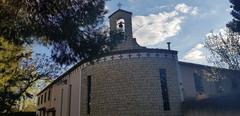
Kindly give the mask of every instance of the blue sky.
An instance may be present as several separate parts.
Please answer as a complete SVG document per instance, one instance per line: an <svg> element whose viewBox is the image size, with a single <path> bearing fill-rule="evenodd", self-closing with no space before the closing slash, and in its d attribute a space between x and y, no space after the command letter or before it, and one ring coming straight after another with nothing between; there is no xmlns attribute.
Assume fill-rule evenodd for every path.
<svg viewBox="0 0 240 116"><path fill-rule="evenodd" d="M111 0L107 2L106 8L109 11L107 15L111 14L118 9L117 5L119 2L124 5L120 8L126 10L127 10L133 13L133 35L137 40L140 45L149 47L150 48L166 48L166 42L168 41L172 42L172 48L179 51L179 59L183 61L191 62L195 63L208 64L206 60L208 54L207 50L203 47L202 43L209 32L218 30L225 27L225 24L231 20L230 10L230 4L228 0Z"/></svg>

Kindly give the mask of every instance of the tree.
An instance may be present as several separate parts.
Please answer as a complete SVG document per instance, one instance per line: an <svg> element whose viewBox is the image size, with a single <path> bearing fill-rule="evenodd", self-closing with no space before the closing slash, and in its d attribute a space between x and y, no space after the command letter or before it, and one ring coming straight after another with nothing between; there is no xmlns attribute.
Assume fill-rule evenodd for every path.
<svg viewBox="0 0 240 116"><path fill-rule="evenodd" d="M46 77L51 77L56 70L55 64L49 64L49 61L45 59L32 59L32 50L28 50L23 46L28 46L36 41L46 46L51 46L52 50L51 56L57 63L64 64L69 64L74 63L84 58L93 56L105 52L106 46L110 45L111 39L107 39L107 29L101 26L103 23L104 16L106 12L104 8L105 4L105 0L0 0L0 35L1 39L0 50L1 54L0 55L0 97L0 113L6 113L11 112L14 108L15 104L24 97L32 97L28 90L34 83L40 79L49 79Z"/></svg>
<svg viewBox="0 0 240 116"><path fill-rule="evenodd" d="M8 40L21 45L26 43L30 43L34 40L36 40L43 44L52 46L52 58L57 62L63 64L69 64L78 61L83 58L98 54L103 52L104 47L108 42L106 37L107 31L101 26L100 26L103 22L104 16L106 12L104 8L105 4L105 0L0 0L0 36L1 36Z"/></svg>
<svg viewBox="0 0 240 116"><path fill-rule="evenodd" d="M205 47L208 48L211 54L211 56L209 59L210 63L212 63L217 66L220 67L228 68L232 70L240 70L240 37L239 33L235 32L234 32L230 29L226 28L225 30L219 33L213 33L213 32L207 36L207 38L205 41Z"/></svg>
<svg viewBox="0 0 240 116"><path fill-rule="evenodd" d="M231 12L232 17L233 15L233 20L227 24L227 27L231 29L232 31L236 32L240 32L240 1L238 0L228 0L230 1L232 5L231 4L231 8L233 8Z"/></svg>
<svg viewBox="0 0 240 116"><path fill-rule="evenodd" d="M222 30L218 33L214 33L212 32L208 35L206 40L205 41L205 46L210 52L210 56L208 59L208 61L216 66L216 68L210 68L208 71L208 79L210 79L216 81L216 83L221 85L221 80L227 77L224 76L225 71L222 69L225 68L235 71L234 72L240 71L240 34L237 32L232 31L232 29L226 28L224 29L226 30ZM237 74L235 77L232 77L230 78L232 86L232 89L236 89L236 93L239 88L239 79ZM218 88L218 92L219 90L221 93L222 89L220 85L220 88Z"/></svg>
<svg viewBox="0 0 240 116"><path fill-rule="evenodd" d="M31 93L29 93L29 88L33 85L39 80L41 79L43 80L50 79L50 77L56 76L59 70L60 70L55 64L51 63L48 62L50 62L47 57L42 57L39 55L34 58L32 57L32 53L31 49L28 49L28 47L16 46L13 42L9 42L4 39L5 38L0 38L0 49L1 47L0 54L0 105L0 113L8 114L14 110L17 102L23 98L29 97L27 98L29 98L33 97Z"/></svg>

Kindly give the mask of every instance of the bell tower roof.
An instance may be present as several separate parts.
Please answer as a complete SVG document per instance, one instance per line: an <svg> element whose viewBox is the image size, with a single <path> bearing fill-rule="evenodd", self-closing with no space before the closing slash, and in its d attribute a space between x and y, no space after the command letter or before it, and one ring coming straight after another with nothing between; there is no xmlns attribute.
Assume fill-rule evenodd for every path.
<svg viewBox="0 0 240 116"><path fill-rule="evenodd" d="M126 13L130 15L132 15L132 12L126 11L127 10L118 9L118 10L111 14L108 18L110 18L118 13Z"/></svg>

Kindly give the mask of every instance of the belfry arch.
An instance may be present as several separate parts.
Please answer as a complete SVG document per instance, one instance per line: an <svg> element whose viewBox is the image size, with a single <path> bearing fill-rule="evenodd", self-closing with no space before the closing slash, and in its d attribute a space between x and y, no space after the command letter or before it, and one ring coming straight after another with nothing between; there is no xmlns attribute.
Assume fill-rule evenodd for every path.
<svg viewBox="0 0 240 116"><path fill-rule="evenodd" d="M131 40L133 38L132 33L132 13L121 9L118 10L111 15L109 16L110 24L110 31L115 32L121 30L124 32L125 39L127 40Z"/></svg>
<svg viewBox="0 0 240 116"><path fill-rule="evenodd" d="M125 20L123 19L120 19L116 20L116 22L117 25L116 26L117 30L121 32L125 32L126 31L125 28L126 30L125 25Z"/></svg>

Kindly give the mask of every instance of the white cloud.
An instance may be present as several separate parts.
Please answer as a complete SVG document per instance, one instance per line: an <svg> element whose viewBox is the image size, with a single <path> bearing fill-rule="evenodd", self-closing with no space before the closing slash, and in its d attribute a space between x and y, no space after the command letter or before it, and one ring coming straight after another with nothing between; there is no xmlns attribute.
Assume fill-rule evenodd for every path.
<svg viewBox="0 0 240 116"><path fill-rule="evenodd" d="M206 57L203 51L204 51L204 45L202 44L197 44L196 46L189 51L188 51L186 55L185 55L183 60L186 61L197 63L205 63L206 61Z"/></svg>
<svg viewBox="0 0 240 116"><path fill-rule="evenodd" d="M183 58L187 59L191 61L191 60L194 61L200 60L204 58L203 53L202 51L198 50L194 50L190 52Z"/></svg>
<svg viewBox="0 0 240 116"><path fill-rule="evenodd" d="M189 6L184 3L180 3L182 4L178 4L175 6L175 10L180 12L183 13L187 14L196 15L198 14L198 8L197 7L193 7Z"/></svg>
<svg viewBox="0 0 240 116"><path fill-rule="evenodd" d="M182 4L177 4L175 7L176 10L183 13L189 13L189 12L191 8L191 7L188 6L184 3L180 3Z"/></svg>
<svg viewBox="0 0 240 116"><path fill-rule="evenodd" d="M184 18L183 16L178 16L178 13L174 11L167 13L167 12L156 14L152 14L148 16L135 16L133 19L133 23L134 37L136 37L139 44L142 45L147 46L157 44L166 40L167 38L175 36L181 29L180 23L181 24Z"/></svg>
<svg viewBox="0 0 240 116"><path fill-rule="evenodd" d="M192 14L194 16L199 14L199 10L198 7L194 7L191 12L191 16Z"/></svg>
<svg viewBox="0 0 240 116"><path fill-rule="evenodd" d="M196 49L201 49L205 46L202 44L197 44L195 48Z"/></svg>
<svg viewBox="0 0 240 116"><path fill-rule="evenodd" d="M140 45L145 46L152 46L160 43L171 37L172 37L176 36L181 29L181 25L184 21L184 20L188 16L183 14L188 14L193 15L197 14L198 9L194 7L190 7L185 4L178 4L173 11L167 12L162 12L154 14L151 14L147 16L134 16L133 19L133 36L137 38L137 41Z"/></svg>

